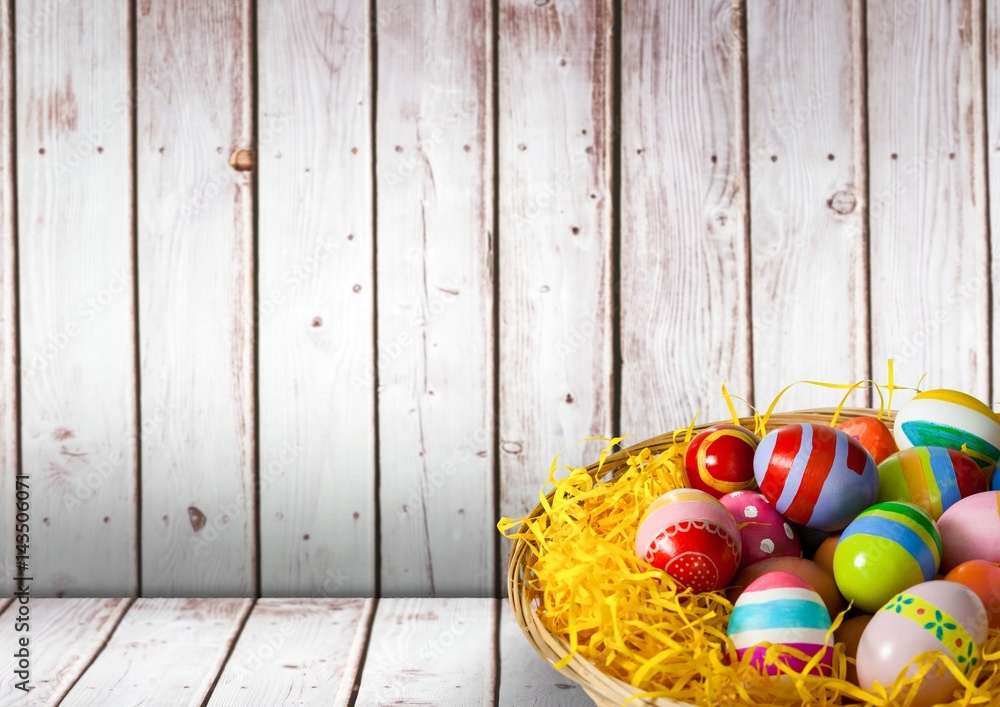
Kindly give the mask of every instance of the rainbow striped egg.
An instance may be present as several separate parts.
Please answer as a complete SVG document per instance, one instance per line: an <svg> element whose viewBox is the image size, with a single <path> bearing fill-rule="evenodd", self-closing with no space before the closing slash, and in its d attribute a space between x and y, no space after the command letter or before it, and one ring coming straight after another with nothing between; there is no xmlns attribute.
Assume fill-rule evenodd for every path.
<svg viewBox="0 0 1000 707"><path fill-rule="evenodd" d="M859 442L844 432L825 425L799 423L782 427L767 434L757 448L754 458L754 473L761 492L772 506L788 520L807 528L829 532L843 529L863 510L875 502L878 494L878 474L873 458Z"/></svg>
<svg viewBox="0 0 1000 707"><path fill-rule="evenodd" d="M879 502L896 500L909 502L919 506L928 512L934 520L938 520L943 512L963 498L987 490L987 480L982 470L973 459L958 451L942 447L917 446L906 449L889 456L878 466L879 480Z"/></svg>
<svg viewBox="0 0 1000 707"><path fill-rule="evenodd" d="M934 521L925 509L911 503L892 501L874 505L859 515L843 532L836 546L833 563L834 577L842 595L863 611L873 613L899 592L922 582L933 580L941 564L942 550L942 538Z"/></svg>
<svg viewBox="0 0 1000 707"><path fill-rule="evenodd" d="M827 608L819 594L806 582L793 574L778 571L765 574L749 584L734 605L727 631L736 648L740 660L748 652L752 653L749 663L765 674L773 675L780 672L776 664L765 664L766 644L777 644L797 649L810 658L823 651L823 657L811 673L829 675L832 669L833 635L828 633L831 621ZM808 661L785 653L777 660L797 671L803 670Z"/></svg>
<svg viewBox="0 0 1000 707"><path fill-rule="evenodd" d="M740 531L734 518L721 502L703 491L686 488L680 488L665 493L652 502L640 522L636 536L635 551L637 556L665 572L681 585L697 593L720 589L728 585L739 566L741 554Z"/></svg>
<svg viewBox="0 0 1000 707"><path fill-rule="evenodd" d="M982 467L990 472L1000 458L1000 422L988 406L970 395L952 390L939 389L918 393L895 414L893 431L900 450L916 446L941 446L962 451L972 458Z"/></svg>

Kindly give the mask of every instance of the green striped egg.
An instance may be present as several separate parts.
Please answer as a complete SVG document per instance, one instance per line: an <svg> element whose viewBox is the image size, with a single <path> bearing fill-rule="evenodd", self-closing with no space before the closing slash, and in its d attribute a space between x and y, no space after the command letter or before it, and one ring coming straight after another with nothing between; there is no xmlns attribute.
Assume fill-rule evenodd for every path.
<svg viewBox="0 0 1000 707"><path fill-rule="evenodd" d="M833 565L836 583L842 594L861 610L873 613L899 592L920 583L932 580L940 567L942 551L942 540L934 520L924 509L914 504L900 501L889 501L872 506L860 514L845 529L835 549Z"/></svg>

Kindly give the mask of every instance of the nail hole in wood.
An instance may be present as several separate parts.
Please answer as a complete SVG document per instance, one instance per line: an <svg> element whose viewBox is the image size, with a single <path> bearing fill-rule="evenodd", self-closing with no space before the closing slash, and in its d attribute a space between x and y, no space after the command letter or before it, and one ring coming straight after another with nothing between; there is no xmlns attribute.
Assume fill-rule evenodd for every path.
<svg viewBox="0 0 1000 707"><path fill-rule="evenodd" d="M770 159L771 159L772 162L776 162L778 158L777 155L772 155Z"/></svg>

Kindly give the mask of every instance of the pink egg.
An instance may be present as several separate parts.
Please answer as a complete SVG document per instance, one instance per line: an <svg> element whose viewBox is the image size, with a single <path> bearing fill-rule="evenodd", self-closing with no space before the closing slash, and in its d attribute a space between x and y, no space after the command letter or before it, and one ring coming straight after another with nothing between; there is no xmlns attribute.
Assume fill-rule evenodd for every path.
<svg viewBox="0 0 1000 707"><path fill-rule="evenodd" d="M735 491L720 498L721 503L727 508L736 520L740 532L742 551L741 568L771 557L802 557L802 548L798 536L793 528L767 501L761 493L753 491Z"/></svg>
<svg viewBox="0 0 1000 707"><path fill-rule="evenodd" d="M978 559L1000 564L1000 491L986 491L962 499L947 509L937 523L942 540L943 552L941 567L941 572L947 572L960 564L969 560Z"/></svg>
<svg viewBox="0 0 1000 707"><path fill-rule="evenodd" d="M988 636L988 621L986 611L979 597L967 587L954 582L936 580L916 585L898 594L874 615L861 637L857 653L857 669L860 687L870 690L876 681L888 689L902 672L911 677L920 665L911 661L923 652L937 651L967 674L982 661L980 650ZM960 685L950 671L939 665L924 678L912 707L925 707L951 701L951 692Z"/></svg>

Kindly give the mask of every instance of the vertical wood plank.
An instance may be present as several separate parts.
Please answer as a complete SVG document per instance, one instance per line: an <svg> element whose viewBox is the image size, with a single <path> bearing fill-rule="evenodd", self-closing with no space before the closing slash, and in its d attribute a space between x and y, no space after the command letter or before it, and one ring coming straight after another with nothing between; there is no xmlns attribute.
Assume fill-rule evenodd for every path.
<svg viewBox="0 0 1000 707"><path fill-rule="evenodd" d="M16 494L15 474L19 472L18 382L16 260L16 197L14 135L15 130L14 81L15 29L12 22L14 0L0 0L0 116L0 468L6 471L0 475L0 504L7 509L15 508ZM13 585L15 552L13 543L7 542L0 550L0 580L4 595L16 589ZM2 513L0 517L0 537L14 538L15 518L14 513Z"/></svg>
<svg viewBox="0 0 1000 707"><path fill-rule="evenodd" d="M227 706L241 704L267 705L288 704L325 704L348 705L365 641L374 599L291 599L265 598L257 601L245 625L210 698L209 705Z"/></svg>
<svg viewBox="0 0 1000 707"><path fill-rule="evenodd" d="M139 598L129 609L107 644L61 703L73 707L110 704L173 707L201 705L223 665L230 648L251 609L253 601L249 599L161 599Z"/></svg>
<svg viewBox="0 0 1000 707"><path fill-rule="evenodd" d="M35 596L126 595L137 592L135 357L134 339L131 157L130 40L128 5L64 5L53 11L41 2L17 1L17 146L21 343L22 435L24 472L31 477L31 546L29 566Z"/></svg>
<svg viewBox="0 0 1000 707"><path fill-rule="evenodd" d="M748 261L741 20L736 0L661 4L644 0L623 4L621 177L621 273L622 427L637 441L688 424L693 414L702 408L701 420L728 417L718 392L724 378L732 392L753 396L747 277Z"/></svg>
<svg viewBox="0 0 1000 707"><path fill-rule="evenodd" d="M925 387L955 388L985 399L988 395L991 363L987 296L988 264L983 110L982 7L980 0L953 0L935 3L868 3L868 29L872 323L872 365L894 357L898 383L913 385L926 372Z"/></svg>
<svg viewBox="0 0 1000 707"><path fill-rule="evenodd" d="M1000 269L1000 0L985 0L986 65L985 63L987 137L986 142L988 178L987 191L988 195L989 227L991 243L991 262L986 282L991 284L992 304L992 347L990 403L994 400L1000 388L996 382L1000 372L1000 280L993 281Z"/></svg>
<svg viewBox="0 0 1000 707"><path fill-rule="evenodd" d="M367 4L340 0L267 0L259 5L260 258L258 319L260 330L261 579L263 595L297 596L319 592L324 596L372 595L375 585L375 445L374 378L366 375L373 363L374 327L370 71Z"/></svg>
<svg viewBox="0 0 1000 707"><path fill-rule="evenodd" d="M379 27L377 146L378 233L379 317L379 392L382 530L382 594L390 596L492 596L494 592L494 527L487 521L493 514L493 406L492 257L493 237L491 19L490 0L443 4L428 0L397 5Z"/></svg>
<svg viewBox="0 0 1000 707"><path fill-rule="evenodd" d="M32 599L30 603L30 633L17 632L14 617L19 606L16 602L0 619L0 643L5 649L0 660L0 669L5 678L0 684L0 704L10 707L21 705L57 705L102 648L130 604L130 600L121 598L103 599L87 598L51 599ZM17 688L13 677L17 659L14 654L19 648L18 639L28 636L30 642L28 646L31 657L30 689L26 692Z"/></svg>
<svg viewBox="0 0 1000 707"><path fill-rule="evenodd" d="M611 234L612 3L608 0L538 3L533 0L500 0L498 64L499 82L499 182L500 431L501 509L504 515L523 515L533 508L554 456L561 451L560 463L580 465L594 460L602 446L599 442L564 448L587 436L609 436L612 432L612 357Z"/></svg>
<svg viewBox="0 0 1000 707"><path fill-rule="evenodd" d="M546 662L528 645L520 628L514 619L509 602L501 601L501 617L500 624L501 652L499 696L498 704L523 707L552 707L593 706L594 702L579 685L563 675Z"/></svg>
<svg viewBox="0 0 1000 707"><path fill-rule="evenodd" d="M495 600L482 598L435 599L390 599L379 600L371 632L368 649L356 704L429 704L492 705L495 685Z"/></svg>
<svg viewBox="0 0 1000 707"><path fill-rule="evenodd" d="M251 124L249 33L251 25L249 3L217 0L193 5L177 0L142 0L137 19L138 81L148 86L150 97L137 105L138 235L141 378L143 593L154 595L249 595L255 592L253 336L253 255L251 173L237 172L227 164L233 148L250 148Z"/></svg>
<svg viewBox="0 0 1000 707"><path fill-rule="evenodd" d="M798 379L850 382L869 378L867 254L865 223L864 66L862 24L863 0L840 0L828 3L798 3L786 0L747 4L748 103L752 241L752 329L756 404L766 406L783 387ZM782 398L781 410L833 405L841 396L826 389L800 385ZM864 391L854 394L853 404L867 404Z"/></svg>

